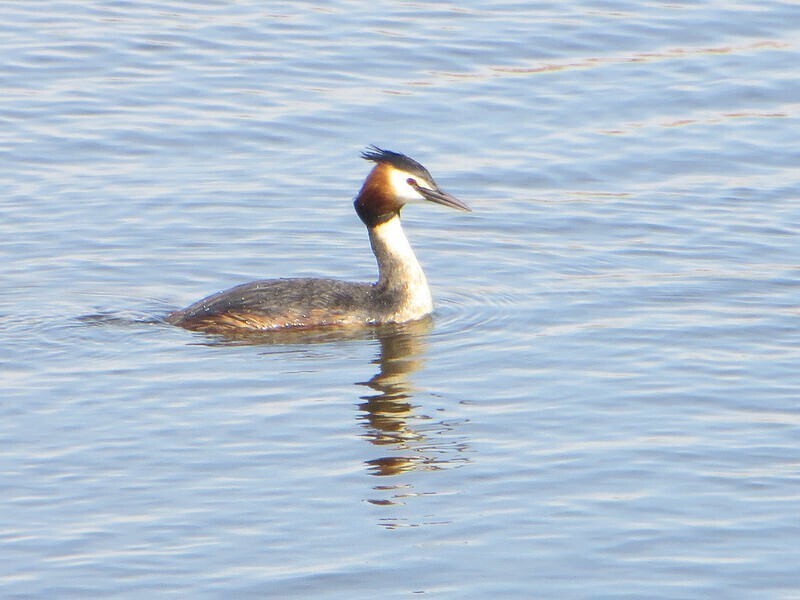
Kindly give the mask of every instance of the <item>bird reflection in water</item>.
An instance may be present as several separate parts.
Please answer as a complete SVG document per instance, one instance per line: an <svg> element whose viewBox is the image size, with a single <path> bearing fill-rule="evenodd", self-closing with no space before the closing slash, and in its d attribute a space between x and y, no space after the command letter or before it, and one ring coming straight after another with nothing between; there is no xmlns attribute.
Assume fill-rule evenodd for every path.
<svg viewBox="0 0 800 600"><path fill-rule="evenodd" d="M428 335L432 328L431 318L379 330L380 356L374 361L379 367L378 372L369 380L360 384L369 388L374 392L360 396L361 423L365 430L364 438L382 449L381 456L365 461L370 473L375 476L394 476L413 471L432 471L459 465L469 460L463 455L467 444L451 435L459 422L438 420L419 412L419 407L413 403L415 391L410 380L412 375L423 367ZM414 491L410 483L396 483L392 485L377 485L372 489L388 497L367 500L373 504L386 505L402 503L405 498L427 494Z"/></svg>
<svg viewBox="0 0 800 600"><path fill-rule="evenodd" d="M469 461L466 456L467 444L455 433L462 420L438 420L420 412L420 406L414 404L415 391L410 380L412 375L423 367L428 338L432 328L432 321L429 317L421 320L402 324L384 325L369 329L339 329L300 331L282 330L237 336L231 335L211 339L203 338L202 345L261 345L272 346L321 344L351 339L378 339L380 346L380 353L373 363L379 366L377 373L367 381L356 384L370 388L371 392L360 396L358 420L364 430L363 437L381 450L380 456L365 461L369 474L380 477L406 475L410 477L412 472L435 471L458 466ZM398 505L413 497L439 495L442 491L417 492L412 482L392 480L391 483L373 486L372 490L382 497L368 498L367 502L377 505ZM382 518L381 525L389 529L435 523L414 523L392 518Z"/></svg>

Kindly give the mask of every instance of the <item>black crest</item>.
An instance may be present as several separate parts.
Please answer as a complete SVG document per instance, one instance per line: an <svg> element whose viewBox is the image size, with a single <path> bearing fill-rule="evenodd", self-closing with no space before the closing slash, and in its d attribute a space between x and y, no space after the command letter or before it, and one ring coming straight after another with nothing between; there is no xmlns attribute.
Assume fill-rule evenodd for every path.
<svg viewBox="0 0 800 600"><path fill-rule="evenodd" d="M425 179L433 184L433 178L425 167L413 159L403 154L379 148L376 146L372 145L362 152L361 157L367 160L379 163L387 163L398 169Z"/></svg>

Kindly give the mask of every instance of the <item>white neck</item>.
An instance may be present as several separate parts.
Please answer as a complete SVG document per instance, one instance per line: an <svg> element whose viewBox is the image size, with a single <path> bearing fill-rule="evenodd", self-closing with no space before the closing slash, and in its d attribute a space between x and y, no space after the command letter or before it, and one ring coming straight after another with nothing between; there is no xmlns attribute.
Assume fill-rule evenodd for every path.
<svg viewBox="0 0 800 600"><path fill-rule="evenodd" d="M408 320L422 317L432 312L432 299L425 275L402 229L399 216L394 216L390 220L369 229L370 242L378 263L379 279L376 285L379 291L395 295L399 304L397 311L397 320Z"/></svg>

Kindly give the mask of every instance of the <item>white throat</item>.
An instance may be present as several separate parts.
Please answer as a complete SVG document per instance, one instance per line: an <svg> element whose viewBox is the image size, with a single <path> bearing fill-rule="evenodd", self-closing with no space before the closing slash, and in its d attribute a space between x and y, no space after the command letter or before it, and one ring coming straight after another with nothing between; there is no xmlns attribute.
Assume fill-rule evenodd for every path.
<svg viewBox="0 0 800 600"><path fill-rule="evenodd" d="M369 229L370 242L378 263L379 279L376 285L379 292L391 295L397 302L395 319L399 322L423 317L433 311L432 299L425 275L403 231L399 216L394 216L390 220Z"/></svg>

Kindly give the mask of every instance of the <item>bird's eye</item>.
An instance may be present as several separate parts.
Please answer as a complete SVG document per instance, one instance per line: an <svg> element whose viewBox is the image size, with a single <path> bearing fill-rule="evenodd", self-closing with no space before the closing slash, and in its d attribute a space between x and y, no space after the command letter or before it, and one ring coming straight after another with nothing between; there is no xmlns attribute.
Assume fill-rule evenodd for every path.
<svg viewBox="0 0 800 600"><path fill-rule="evenodd" d="M415 179L413 178L408 178L407 180L407 184L412 187L416 187L417 185L417 183Z"/></svg>

